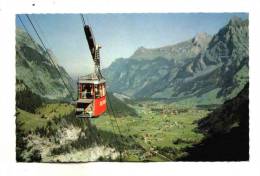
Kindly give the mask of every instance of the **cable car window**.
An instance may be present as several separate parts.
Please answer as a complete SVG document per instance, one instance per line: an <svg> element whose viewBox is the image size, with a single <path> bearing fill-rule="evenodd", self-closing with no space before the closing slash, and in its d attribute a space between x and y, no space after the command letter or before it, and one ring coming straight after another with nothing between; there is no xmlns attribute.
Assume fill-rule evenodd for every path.
<svg viewBox="0 0 260 176"><path fill-rule="evenodd" d="M105 96L106 95L105 84L103 84L103 95Z"/></svg>
<svg viewBox="0 0 260 176"><path fill-rule="evenodd" d="M87 93L87 98L89 99L93 99L93 93L92 89L93 85L89 84L87 84L87 88L86 91L87 89L86 95Z"/></svg>
<svg viewBox="0 0 260 176"><path fill-rule="evenodd" d="M87 94L86 85L84 84L82 84L82 98L85 99L87 98Z"/></svg>
<svg viewBox="0 0 260 176"><path fill-rule="evenodd" d="M105 84L100 84L100 85L99 89L100 87L99 92L100 90L100 95L101 97L105 96Z"/></svg>
<svg viewBox="0 0 260 176"><path fill-rule="evenodd" d="M82 87L82 98L85 99L93 99L93 95L92 86L91 84L83 84Z"/></svg>
<svg viewBox="0 0 260 176"><path fill-rule="evenodd" d="M101 88L102 90L102 85L100 85L102 84L98 85L99 93L100 93L100 97L104 96L102 95L102 91Z"/></svg>
<svg viewBox="0 0 260 176"><path fill-rule="evenodd" d="M104 96L103 91L103 84L100 84L99 86L100 96L103 97Z"/></svg>
<svg viewBox="0 0 260 176"><path fill-rule="evenodd" d="M79 88L78 93L78 98L81 98L81 84L78 83L78 90Z"/></svg>
<svg viewBox="0 0 260 176"><path fill-rule="evenodd" d="M100 94L99 85L95 85L95 98L100 98Z"/></svg>

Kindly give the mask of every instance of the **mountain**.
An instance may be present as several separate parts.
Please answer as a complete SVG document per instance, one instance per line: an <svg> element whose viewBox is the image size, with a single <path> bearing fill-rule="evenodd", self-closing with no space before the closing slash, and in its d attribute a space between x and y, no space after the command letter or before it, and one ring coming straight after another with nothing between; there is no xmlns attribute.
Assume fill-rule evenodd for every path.
<svg viewBox="0 0 260 176"><path fill-rule="evenodd" d="M19 28L17 28L16 31L16 77L18 80L22 80L25 85L34 93L46 98L53 99L61 99L68 98L69 94L65 87L59 74L49 58L46 52L36 41L32 41L32 39L28 36L26 32ZM75 91L72 85L72 80L64 68L60 66L56 63L54 54L50 50L48 52L54 60L56 66L59 70L69 90L74 93Z"/></svg>
<svg viewBox="0 0 260 176"><path fill-rule="evenodd" d="M153 49L147 49L143 47L138 48L135 52L130 58L137 59L147 59L151 60L156 58L161 57L165 58L169 60L180 60L184 58L190 58L194 57L200 53L200 52L205 50L209 43L211 39L210 35L206 33L198 33L195 37L187 41L182 42L177 44Z"/></svg>
<svg viewBox="0 0 260 176"><path fill-rule="evenodd" d="M174 84L173 90L175 91L174 96L177 96L182 93L185 95L194 95L198 97L208 92L214 92L217 98L229 96L233 97L243 88L245 84L248 80L248 63L249 59L248 48L248 20L243 21L239 18L232 18L228 24L224 27L215 35L213 37L208 46L207 50L203 53L200 54L180 69L174 81L180 81L182 84Z"/></svg>
<svg viewBox="0 0 260 176"><path fill-rule="evenodd" d="M240 18L234 17L212 37L204 33L200 33L190 40L172 45L154 49L147 49L143 47L139 48L130 58L121 58L116 60L107 68L102 71L107 80L108 89L113 92L121 93L134 98L158 98L169 99L173 101L192 102L199 104L221 103L235 96L244 86L248 80L248 62L249 58L248 49L248 20L241 20Z"/></svg>
<svg viewBox="0 0 260 176"><path fill-rule="evenodd" d="M47 54L40 45L30 39L28 35L22 30L18 28L16 31L17 32L16 37L16 106L21 109L34 113L35 109L43 104L43 102L52 102L48 99L65 99L70 98L68 93L56 69L48 58ZM119 117L128 115L133 116L138 116L134 109L127 105L130 100L126 102L124 99L117 98L112 94L108 92L108 96L112 105L114 113L116 113ZM48 52L54 60L56 67L58 67L61 74L66 84L71 92L75 93L75 89L71 85L75 84L63 67L58 65L55 60L55 56L52 51L48 50ZM111 107L109 106L107 111L111 112Z"/></svg>
<svg viewBox="0 0 260 176"><path fill-rule="evenodd" d="M109 89L110 91L122 93L134 97L139 97L139 94L146 90L146 93L142 96L151 96L148 94L154 93L158 86L161 87L161 86L166 87L167 83L162 80L172 75L176 74L178 68L185 64L189 60L205 49L207 45L211 38L208 34L204 33L200 33L196 36L190 40L173 45L155 49L146 49L142 47L137 50L131 57L126 59L122 58L118 59L111 64L111 66L103 70L105 76L107 80ZM154 85L158 83L160 81L159 85Z"/></svg>
<svg viewBox="0 0 260 176"><path fill-rule="evenodd" d="M180 160L197 161L249 161L249 84L247 84L238 95L234 98L225 102L223 105L215 110L206 117L202 119L198 122L198 131L205 134L206 138L200 143L192 147L187 150L188 155Z"/></svg>

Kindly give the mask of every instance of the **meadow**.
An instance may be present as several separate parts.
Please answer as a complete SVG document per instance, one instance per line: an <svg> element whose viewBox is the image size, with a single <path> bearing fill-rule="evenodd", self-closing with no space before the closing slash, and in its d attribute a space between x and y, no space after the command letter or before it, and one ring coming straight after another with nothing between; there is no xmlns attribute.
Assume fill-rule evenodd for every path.
<svg viewBox="0 0 260 176"><path fill-rule="evenodd" d="M73 159L73 153L85 150L94 146L101 146L113 148L121 154L115 159L108 157L100 157L96 160L107 161L171 161L187 155L185 151L186 148L198 143L204 138L203 134L196 132L197 121L205 116L210 112L204 109L200 109L193 107L187 107L156 101L141 101L135 103L127 104L136 111L137 116L128 115L124 116L119 113L109 110L103 115L98 118L88 119L90 120L78 119L74 116L74 106L70 104L60 103L45 104L35 110L35 113L32 113L17 109L17 124L19 124L19 129L24 133L23 138L29 139L26 137L33 134L39 136L44 140L48 140L53 143L45 146L50 148L45 156L42 154L44 150L38 149L41 154L41 160L46 161L53 161L59 156L71 154ZM70 128L79 128L79 136L73 140L67 140L61 137L60 133L61 129ZM23 145L25 152L23 153L28 153L27 147ZM90 121L91 126L87 125ZM63 141L62 143L58 141Z"/></svg>

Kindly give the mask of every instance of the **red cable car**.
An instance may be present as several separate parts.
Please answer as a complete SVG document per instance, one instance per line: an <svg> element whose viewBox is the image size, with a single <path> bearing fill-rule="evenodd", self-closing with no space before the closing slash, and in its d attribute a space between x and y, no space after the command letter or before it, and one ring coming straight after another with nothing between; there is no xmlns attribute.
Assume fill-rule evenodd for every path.
<svg viewBox="0 0 260 176"><path fill-rule="evenodd" d="M98 117L103 114L106 110L106 89L105 80L102 75L100 71L100 56L99 51L101 47L95 44L94 36L93 35L91 29L88 25L84 25L84 29L85 33L88 43L89 47L95 66L95 72L92 74L85 76L79 78L77 83L78 87L78 95L76 109L76 117L90 118L94 118Z"/></svg>
<svg viewBox="0 0 260 176"><path fill-rule="evenodd" d="M99 79L93 75L87 75L89 76L80 77L78 81L78 97L76 111L76 116L79 117L83 117L94 118L98 117L106 111L106 99L105 80L103 79Z"/></svg>

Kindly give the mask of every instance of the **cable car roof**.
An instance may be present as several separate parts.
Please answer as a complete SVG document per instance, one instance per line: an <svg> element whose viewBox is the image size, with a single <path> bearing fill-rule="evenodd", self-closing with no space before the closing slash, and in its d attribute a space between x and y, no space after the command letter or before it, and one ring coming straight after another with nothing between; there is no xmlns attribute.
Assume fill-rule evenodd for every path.
<svg viewBox="0 0 260 176"><path fill-rule="evenodd" d="M94 74L90 74L88 75L79 77L78 79L78 83L89 83L96 84L105 83L105 79L101 78L102 79L98 79L98 77Z"/></svg>

